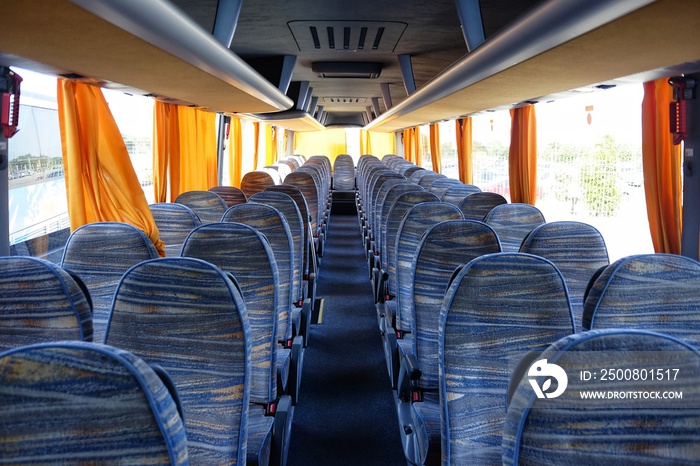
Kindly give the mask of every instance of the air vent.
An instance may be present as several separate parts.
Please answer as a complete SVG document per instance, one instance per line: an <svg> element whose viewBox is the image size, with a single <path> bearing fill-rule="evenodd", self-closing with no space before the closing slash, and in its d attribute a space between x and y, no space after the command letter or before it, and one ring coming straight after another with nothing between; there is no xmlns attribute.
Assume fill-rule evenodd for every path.
<svg viewBox="0 0 700 466"><path fill-rule="evenodd" d="M323 97L322 99L324 103L329 104L364 104L367 102L367 98L363 97Z"/></svg>
<svg viewBox="0 0 700 466"><path fill-rule="evenodd" d="M345 21L290 21L288 25L294 37L301 52L311 52L315 51L324 52L331 50L342 52L372 52L393 53L407 25L401 22Z"/></svg>
<svg viewBox="0 0 700 466"><path fill-rule="evenodd" d="M362 62L314 62L312 65L312 70L319 78L355 78L374 79L379 77L381 73L382 67L382 63Z"/></svg>

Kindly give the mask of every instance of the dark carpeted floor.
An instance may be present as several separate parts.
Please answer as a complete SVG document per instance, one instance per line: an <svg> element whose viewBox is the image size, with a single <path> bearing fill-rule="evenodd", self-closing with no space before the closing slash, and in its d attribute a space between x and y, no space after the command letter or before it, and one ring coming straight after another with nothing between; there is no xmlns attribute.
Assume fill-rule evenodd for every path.
<svg viewBox="0 0 700 466"><path fill-rule="evenodd" d="M402 451L395 409L377 325L370 283L356 215L332 215L316 294L325 298L322 324L313 326L305 356L299 405L295 409L288 462L289 466L375 465L388 466L406 464Z"/></svg>

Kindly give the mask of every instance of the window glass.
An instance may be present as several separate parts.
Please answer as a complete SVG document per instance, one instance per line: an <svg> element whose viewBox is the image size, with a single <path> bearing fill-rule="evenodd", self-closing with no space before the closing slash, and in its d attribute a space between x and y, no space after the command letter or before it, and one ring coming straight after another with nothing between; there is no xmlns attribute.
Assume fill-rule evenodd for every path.
<svg viewBox="0 0 700 466"><path fill-rule="evenodd" d="M472 123L473 138L472 145L473 183L483 191L499 193L510 201L508 162L509 152L511 118L508 110L489 112L473 116Z"/></svg>

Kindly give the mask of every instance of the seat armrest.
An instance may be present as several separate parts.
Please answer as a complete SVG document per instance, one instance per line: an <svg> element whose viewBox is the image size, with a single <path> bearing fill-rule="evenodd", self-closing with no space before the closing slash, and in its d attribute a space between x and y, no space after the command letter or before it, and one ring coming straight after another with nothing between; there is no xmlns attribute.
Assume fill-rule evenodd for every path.
<svg viewBox="0 0 700 466"><path fill-rule="evenodd" d="M415 401L414 398L414 393L417 393L416 386L416 382L421 378L422 374L416 355L411 354L406 354L401 360L401 362L398 376L397 389L398 398L405 402Z"/></svg>

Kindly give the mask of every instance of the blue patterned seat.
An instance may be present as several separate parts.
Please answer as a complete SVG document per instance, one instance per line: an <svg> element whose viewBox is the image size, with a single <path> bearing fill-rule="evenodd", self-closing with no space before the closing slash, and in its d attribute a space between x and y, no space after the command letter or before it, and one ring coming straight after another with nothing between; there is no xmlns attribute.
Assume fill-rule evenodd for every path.
<svg viewBox="0 0 700 466"><path fill-rule="evenodd" d="M163 367L170 375L178 388L184 411L185 428L189 442L189 455L194 464L245 464L250 375L250 326L243 299L232 281L218 268L201 260L190 258L162 258L140 263L126 272L117 288L104 343L127 350L150 362Z"/></svg>
<svg viewBox="0 0 700 466"><path fill-rule="evenodd" d="M289 174L285 180L285 185L290 185L297 188L303 195L305 200L310 218L310 226L315 247L317 246L320 231L319 220L319 188L312 174L307 171L303 171L301 168Z"/></svg>
<svg viewBox="0 0 700 466"><path fill-rule="evenodd" d="M687 257L669 254L646 254L626 257L619 260L604 269L592 285L584 305L582 330L613 328L631 328L648 330L668 334L685 341L696 347L700 347L700 327L697 322L700 311L700 263Z"/></svg>
<svg viewBox="0 0 700 466"><path fill-rule="evenodd" d="M272 250L279 274L279 280L278 285L275 289L277 308L277 337L280 344L277 360L280 389L291 396L294 404L296 405L302 372L304 339L302 335L293 334L293 329L300 329L301 313L294 314L300 319L293 323L291 318L293 305L292 289L291 285L294 279L294 271L292 265L294 261L294 247L290 229L283 215L275 208L267 204L247 203L237 205L228 209L222 218L223 222L235 222L247 225L254 228L267 239ZM307 306L307 319L310 315L310 310Z"/></svg>
<svg viewBox="0 0 700 466"><path fill-rule="evenodd" d="M49 341L68 340L92 341L93 334L90 298L70 274L56 265L38 258L16 256L0 257L0 351L20 346Z"/></svg>
<svg viewBox="0 0 700 466"><path fill-rule="evenodd" d="M421 238L425 232L438 223L450 220L459 220L463 219L461 211L452 204L433 201L418 203L407 211L398 230L396 238L396 281L397 295L396 300L385 302L384 317L384 323L380 322L380 329L384 338L385 355L387 362L392 387L396 387L400 357L406 351L410 352L412 341L411 327L412 329L414 300L412 283L414 271L413 262L416 256Z"/></svg>
<svg viewBox="0 0 700 466"><path fill-rule="evenodd" d="M242 203L247 202L247 198L244 192L240 189L236 187L232 186L217 186L209 189L209 191L213 192L220 196L226 203L228 207Z"/></svg>
<svg viewBox="0 0 700 466"><path fill-rule="evenodd" d="M592 226L581 222L563 221L558 221L544 224L534 229L523 241L520 251L544 257L553 262L560 270L566 281L577 330L581 328L582 320L584 294L590 280L596 271L609 264L607 248L600 232Z"/></svg>
<svg viewBox="0 0 700 466"><path fill-rule="evenodd" d="M334 160L333 181L333 189L341 191L351 191L355 189L355 171L354 162L351 156L346 154L341 154Z"/></svg>
<svg viewBox="0 0 700 466"><path fill-rule="evenodd" d="M143 360L124 350L86 342L54 342L19 347L0 354L0 462L7 464L122 464L189 465L187 440L184 427L175 402L176 396L163 381L168 375L162 372L162 380Z"/></svg>
<svg viewBox="0 0 700 466"><path fill-rule="evenodd" d="M444 174L435 173L431 172L419 179L418 184L426 190L430 192L430 188L431 188L433 183L437 180L447 178Z"/></svg>
<svg viewBox="0 0 700 466"><path fill-rule="evenodd" d="M538 384L546 396L545 381L526 376L515 380L517 387L508 409L502 437L502 465L556 464L560 466L577 465L696 465L700 463L700 377L700 354L688 344L669 336L640 330L611 329L585 332L563 338L550 346L538 357L538 363L556 364L568 375L568 383L563 393L555 398L538 399L532 385ZM597 372L599 378L604 367L631 371L657 368L665 373L668 368L673 380L655 381L640 377L606 382L586 380L580 376L581 371ZM640 393L638 399L627 396L620 399L584 397L583 392ZM682 393L682 399L651 399L643 397L642 392Z"/></svg>
<svg viewBox="0 0 700 466"><path fill-rule="evenodd" d="M195 190L182 193L176 197L175 203L182 204L190 208L199 218L202 224L206 223L219 222L223 214L228 207L227 203L217 194L211 191L197 191Z"/></svg>
<svg viewBox="0 0 700 466"><path fill-rule="evenodd" d="M499 194L490 192L477 192L469 195L459 202L458 206L462 211L466 219L470 219L482 221L486 215L495 207L499 205L506 204L507 200Z"/></svg>
<svg viewBox="0 0 700 466"><path fill-rule="evenodd" d="M271 174L266 171L257 170L246 173L241 180L241 189L248 199L250 197L254 194L263 191L268 187L277 185L281 183L276 183Z"/></svg>
<svg viewBox="0 0 700 466"><path fill-rule="evenodd" d="M150 209L159 232L160 238L165 244L166 257L176 257L180 255L180 251L184 240L190 231L201 224L199 217L188 207L182 204L170 203L158 203L149 205Z"/></svg>
<svg viewBox="0 0 700 466"><path fill-rule="evenodd" d="M524 238L535 228L545 223L544 217L541 211L533 205L521 203L511 203L498 205L485 215L483 221L494 229L498 235L504 252L518 252Z"/></svg>
<svg viewBox="0 0 700 466"><path fill-rule="evenodd" d="M483 223L471 220L449 220L438 223L427 230L420 240L410 266L411 273L407 281L406 292L401 288L399 298L411 300L410 345L402 348L412 356L403 356L401 372L398 376L397 388L400 401L396 406L401 425L410 425L413 432L430 432L434 438L433 452L439 451L439 421L433 429L416 422L410 402L413 394L419 395L418 399L425 399L421 405L425 408L427 404L436 401L435 395L438 390L438 334L441 308L450 280L458 269L476 258L486 254L497 253L501 251L499 240L493 229ZM412 383L407 371L407 357L421 372L421 377ZM434 419L439 420L439 412L435 406L431 411L438 414ZM412 444L407 437L403 444ZM452 204L441 203L456 208ZM425 414L421 419L427 421Z"/></svg>
<svg viewBox="0 0 700 466"><path fill-rule="evenodd" d="M69 238L64 251L61 267L77 275L86 285L93 303L93 325L94 341L98 342L102 341L115 289L123 274L132 266L142 261L159 257L157 250L149 238L139 229L126 223L110 222L99 222L85 225L75 230Z"/></svg>
<svg viewBox="0 0 700 466"><path fill-rule="evenodd" d="M263 458L270 456L274 464L279 464L281 458L286 458L293 410L291 397L287 395L279 397L277 385L278 323L278 297L275 291L279 286L279 274L273 252L266 238L252 227L234 222L205 224L193 230L183 245L182 256L195 257L211 263L233 276L238 284L245 303L251 330L251 369L249 422L247 452L248 464L264 464ZM266 420L255 419L265 415ZM253 425L259 426L254 430Z"/></svg>
<svg viewBox="0 0 700 466"><path fill-rule="evenodd" d="M449 187L457 185L457 186L462 185L462 182L456 179L444 177L435 180L431 185L428 191L436 195L440 200Z"/></svg>
<svg viewBox="0 0 700 466"><path fill-rule="evenodd" d="M481 189L474 185L470 184L463 184L459 185L454 185L447 188L447 189L439 199L444 202L448 202L453 204L458 205L463 199L472 194L481 192Z"/></svg>
<svg viewBox="0 0 700 466"><path fill-rule="evenodd" d="M574 328L571 310L563 277L552 263L540 257L519 253L499 253L480 257L467 264L456 276L446 294L441 312L438 345L438 364L440 408L438 414L440 418L432 423L442 427L443 464L455 465L470 464L499 464L501 449L501 435L506 412L507 389L512 369L523 355L543 345L548 345L573 332ZM427 444L432 460L439 460L435 437L425 428L416 433L421 452ZM417 415L434 420L434 412L424 408L425 403L414 403ZM428 400L436 398L433 393Z"/></svg>

